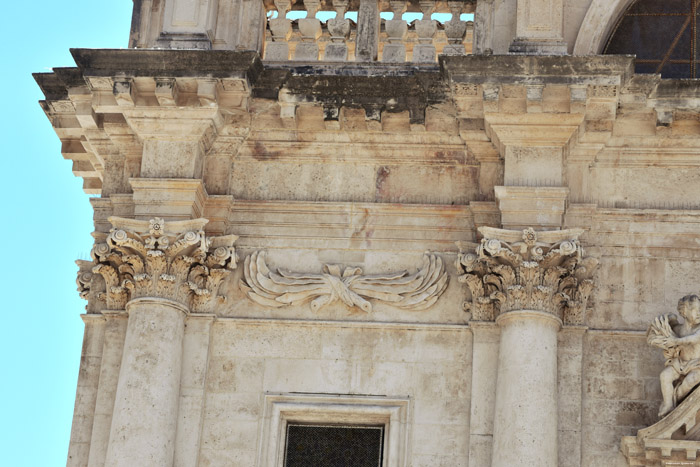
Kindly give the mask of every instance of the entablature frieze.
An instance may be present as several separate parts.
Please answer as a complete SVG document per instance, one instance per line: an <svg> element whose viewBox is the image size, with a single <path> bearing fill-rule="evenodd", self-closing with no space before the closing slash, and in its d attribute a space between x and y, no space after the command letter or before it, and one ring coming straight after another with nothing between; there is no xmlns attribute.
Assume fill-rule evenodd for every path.
<svg viewBox="0 0 700 467"><path fill-rule="evenodd" d="M323 202L276 200L243 200L223 195L206 195L196 213L210 220L205 229L211 235L221 235L234 232L240 237L237 242L238 247L254 249L275 248L341 250L366 250L455 252L455 241L475 239L477 226L496 226L500 224L500 213L495 202L473 202L466 205L377 203L365 202ZM107 233L112 228L110 216L148 218L149 213L166 218L167 209L154 203L141 205L137 212L133 195L121 195L108 198L92 198L91 202L95 211L95 226L97 231ZM175 217L171 208L168 219L177 220L185 218L181 208ZM172 184L187 187L195 182L171 180ZM186 198L187 214L196 212L189 208L191 196ZM168 180L159 180L160 185L168 185ZM168 197L172 198L179 192L175 189Z"/></svg>

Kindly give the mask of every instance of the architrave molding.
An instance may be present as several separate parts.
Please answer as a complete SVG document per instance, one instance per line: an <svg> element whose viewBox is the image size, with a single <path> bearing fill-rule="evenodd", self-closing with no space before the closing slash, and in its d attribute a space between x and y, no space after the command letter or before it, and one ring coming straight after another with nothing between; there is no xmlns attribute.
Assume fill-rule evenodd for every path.
<svg viewBox="0 0 700 467"><path fill-rule="evenodd" d="M372 424L385 426L385 434L382 465L388 467L406 467L409 457L408 453L410 398L394 398L378 396L361 396L312 394L265 394L262 430L256 467L283 467L286 427L289 422L310 423L355 424Z"/></svg>

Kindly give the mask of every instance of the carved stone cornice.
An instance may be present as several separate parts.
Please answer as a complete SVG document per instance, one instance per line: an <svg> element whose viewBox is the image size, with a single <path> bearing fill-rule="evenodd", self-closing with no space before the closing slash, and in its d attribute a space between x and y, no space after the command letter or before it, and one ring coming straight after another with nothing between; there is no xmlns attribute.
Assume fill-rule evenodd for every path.
<svg viewBox="0 0 700 467"><path fill-rule="evenodd" d="M538 232L530 228L520 231L506 230L480 226L479 231L484 237L474 253L460 251L456 265L461 274L459 281L467 284L471 294L471 301L465 303L465 309L471 312L472 321L492 321L500 314L518 310L544 311L560 318L566 324L583 324L587 300L594 286L590 278L599 262L594 258L586 258L578 238L584 231L580 229Z"/></svg>
<svg viewBox="0 0 700 467"><path fill-rule="evenodd" d="M270 270L266 264L264 251L256 251L245 259L244 277L240 282L241 288L249 299L264 306L276 308L303 304L310 301L312 310L316 311L328 304L339 301L350 307L356 307L366 312L372 312L372 305L369 300L373 299L397 308L408 310L425 310L436 302L448 285L448 276L442 260L439 256L428 254L424 255L421 267L413 274L403 271L372 275L363 274L362 269L353 267L342 268L338 265L324 265L322 273L300 273L281 270L275 272Z"/></svg>
<svg viewBox="0 0 700 467"><path fill-rule="evenodd" d="M107 235L98 236L96 243L91 252L94 264L92 272L103 277L106 285L104 294L100 294L109 309L123 309L130 300L143 297L161 298L178 302L193 312L210 311L217 301L223 301L223 297L218 297L218 288L222 281L236 266L236 254L233 245L238 237L234 235L207 237L203 229L209 220L203 218L184 221L165 222L159 218L143 221L110 216L109 220L113 227Z"/></svg>

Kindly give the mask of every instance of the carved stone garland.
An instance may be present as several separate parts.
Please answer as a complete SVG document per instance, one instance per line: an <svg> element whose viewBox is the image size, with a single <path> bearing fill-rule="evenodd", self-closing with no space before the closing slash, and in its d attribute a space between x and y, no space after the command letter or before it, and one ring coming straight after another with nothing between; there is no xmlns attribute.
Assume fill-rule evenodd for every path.
<svg viewBox="0 0 700 467"><path fill-rule="evenodd" d="M423 258L423 265L413 274L403 271L374 275L364 275L362 269L350 267L343 269L338 265L324 265L322 274L289 272L282 269L276 272L270 270L265 261L265 252L257 251L246 258L244 268L244 278L240 282L241 288L251 300L264 306L276 308L291 305L300 305L311 300L311 308L315 311L326 305L339 300L350 307L357 307L366 312L372 312L372 306L368 299L374 299L398 308L409 310L423 310L433 305L448 286L448 277L442 259L435 255L426 254Z"/></svg>
<svg viewBox="0 0 700 467"><path fill-rule="evenodd" d="M224 297L218 297L218 286L236 265L236 254L233 245L238 237L234 235L207 237L203 231L208 219L166 222L159 218L143 221L114 217L109 217L114 228L101 241L99 237L91 253L95 265L91 271L102 276L106 284L106 292L99 297L105 299L108 309L123 309L128 301L140 297L156 297L176 301L186 306L192 312L210 311L217 301L223 301Z"/></svg>
<svg viewBox="0 0 700 467"><path fill-rule="evenodd" d="M584 258L584 252L577 238L584 232L580 229L540 232L536 232L531 228L521 231L514 231L484 227L478 229L483 238L475 253L460 252L456 265L463 274L459 277L460 282L466 283L471 293L471 301L465 303L465 310L470 311L474 321L492 321L501 313L517 310L538 310L556 315L567 324L583 324L587 300L594 286L590 278L598 264L596 258Z"/></svg>

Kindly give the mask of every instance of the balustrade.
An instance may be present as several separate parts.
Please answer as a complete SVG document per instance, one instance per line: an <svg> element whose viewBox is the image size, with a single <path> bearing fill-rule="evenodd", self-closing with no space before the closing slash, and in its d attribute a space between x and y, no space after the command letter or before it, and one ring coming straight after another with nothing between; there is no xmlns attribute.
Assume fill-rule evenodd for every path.
<svg viewBox="0 0 700 467"><path fill-rule="evenodd" d="M471 53L473 34L473 22L464 20L464 14L473 13L476 2L461 0L267 0L265 4L268 16L263 57L266 61L322 61L333 62L356 61L379 61L391 63L411 62L417 64L435 64L438 54L459 55Z"/></svg>

